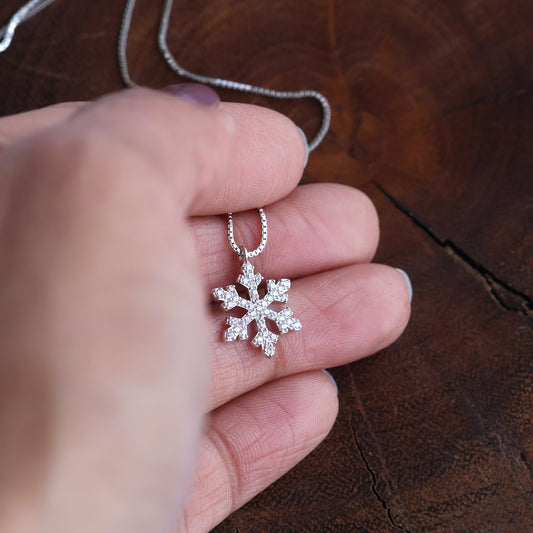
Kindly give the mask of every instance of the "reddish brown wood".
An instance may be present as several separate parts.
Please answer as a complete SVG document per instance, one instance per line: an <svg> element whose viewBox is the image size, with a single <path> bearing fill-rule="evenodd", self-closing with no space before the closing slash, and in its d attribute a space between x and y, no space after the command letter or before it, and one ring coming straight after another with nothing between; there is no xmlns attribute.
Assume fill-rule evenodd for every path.
<svg viewBox="0 0 533 533"><path fill-rule="evenodd" d="M176 3L168 41L182 63L193 70L281 89L316 87L330 98L334 112L331 133L310 160L304 180L341 182L362 188L373 198L381 215L382 239L378 259L407 269L415 288L412 323L400 341L377 356L333 371L340 388L341 412L328 440L297 468L219 526L216 532L297 531L522 532L533 531L533 329L533 216L533 3L513 0L371 0L327 2L219 0ZM0 57L0 115L67 100L84 100L121 88L115 52L122 2L58 2L19 30L13 47ZM156 87L177 81L158 55L155 37L160 5L138 0L129 49L132 75L138 82ZM277 102L223 92L223 97L268 105L288 114L310 134L319 124L318 108L311 102ZM21 0L4 0L0 6L0 20L5 20Z"/></svg>

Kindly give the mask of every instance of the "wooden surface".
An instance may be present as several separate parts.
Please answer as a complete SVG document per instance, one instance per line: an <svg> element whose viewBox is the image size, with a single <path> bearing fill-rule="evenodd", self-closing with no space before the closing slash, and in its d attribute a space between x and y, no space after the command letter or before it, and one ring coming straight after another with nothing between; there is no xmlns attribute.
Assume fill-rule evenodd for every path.
<svg viewBox="0 0 533 533"><path fill-rule="evenodd" d="M294 470L220 525L216 532L533 532L533 236L533 2L525 0L360 0L176 1L168 42L182 64L192 70L280 89L316 88L333 103L332 131L311 158L303 180L341 182L361 188L375 201L381 217L382 239L377 259L403 268L411 275L415 291L411 324L401 340L375 357L332 371L339 384L341 408L338 420L328 440ZM11 49L0 57L0 115L67 100L86 100L120 88L115 49L123 2L61 0L19 29ZM139 83L157 87L177 81L158 55L155 38L161 3L139 0L128 50L132 75ZM319 114L314 102L276 102L222 92L223 98L268 105L288 114L311 135L318 125ZM5 21L21 0L3 0L0 4L0 21Z"/></svg>

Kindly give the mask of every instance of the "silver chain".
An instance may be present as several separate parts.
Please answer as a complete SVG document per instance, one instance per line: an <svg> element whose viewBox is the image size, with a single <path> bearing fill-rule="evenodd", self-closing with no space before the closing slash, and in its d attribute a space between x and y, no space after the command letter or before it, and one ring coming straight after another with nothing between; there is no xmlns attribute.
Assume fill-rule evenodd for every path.
<svg viewBox="0 0 533 533"><path fill-rule="evenodd" d="M266 216L262 208L258 208L261 224L261 238L260 243L257 248L250 252L249 253L245 247L240 247L236 242L234 238L233 221L233 215L230 211L227 216L227 234L230 245L235 252L245 261L252 257L255 257L263 251L267 242L267 232L268 232Z"/></svg>
<svg viewBox="0 0 533 533"><path fill-rule="evenodd" d="M31 0L15 12L7 24L0 28L0 53L5 51L10 45L17 27L24 22L31 18L56 0Z"/></svg>
<svg viewBox="0 0 533 533"><path fill-rule="evenodd" d="M328 101L325 96L316 90L278 91L226 79L210 77L189 71L180 66L168 48L167 37L171 12L174 0L165 0L162 13L158 35L159 48L170 69L180 76L195 82L225 89L229 89L241 92L261 95L278 99L294 99L313 98L320 104L322 112L322 121L319 130L309 145L309 151L313 150L321 143L328 131L331 119L331 109ZM127 0L123 16L118 45L118 57L120 73L125 84L130 87L138 87L129 74L126 49L131 22L136 0Z"/></svg>

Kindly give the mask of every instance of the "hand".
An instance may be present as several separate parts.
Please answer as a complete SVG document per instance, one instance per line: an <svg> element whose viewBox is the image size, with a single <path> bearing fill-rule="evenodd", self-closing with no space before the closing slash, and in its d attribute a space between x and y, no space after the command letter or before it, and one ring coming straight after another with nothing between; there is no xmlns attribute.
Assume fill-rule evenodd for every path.
<svg viewBox="0 0 533 533"><path fill-rule="evenodd" d="M61 105L0 120L0 531L45 531L152 532L209 530L300 461L326 436L336 417L338 405L335 387L320 369L344 364L375 352L395 340L407 324L410 309L406 284L396 269L369 263L378 243L378 219L369 199L353 188L323 184L298 186L306 153L300 133L289 119L270 110L243 104L199 105L158 91L132 90L107 96L94 103ZM208 298L212 288L234 283L240 266L226 239L225 213L255 209L265 205L270 234L265 252L253 260L257 270L267 277L293 279L289 303L304 329L281 336L272 360L246 342L223 343L224 312ZM254 211L235 216L236 241L253 247L258 238L259 221Z"/></svg>

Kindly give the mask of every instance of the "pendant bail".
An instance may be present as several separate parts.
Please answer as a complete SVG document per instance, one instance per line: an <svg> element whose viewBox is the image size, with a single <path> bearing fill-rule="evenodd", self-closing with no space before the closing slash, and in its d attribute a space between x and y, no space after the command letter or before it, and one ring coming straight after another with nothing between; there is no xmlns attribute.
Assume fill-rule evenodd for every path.
<svg viewBox="0 0 533 533"><path fill-rule="evenodd" d="M245 247L244 246L240 248L239 258L245 263L250 262L248 261L249 255L249 253Z"/></svg>

